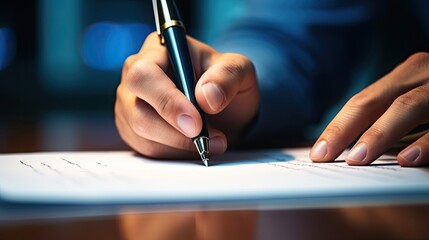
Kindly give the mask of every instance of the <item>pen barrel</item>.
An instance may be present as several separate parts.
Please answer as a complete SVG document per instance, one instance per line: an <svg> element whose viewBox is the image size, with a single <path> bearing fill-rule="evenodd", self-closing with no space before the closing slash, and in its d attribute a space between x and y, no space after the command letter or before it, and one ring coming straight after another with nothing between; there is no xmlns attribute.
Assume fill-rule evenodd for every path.
<svg viewBox="0 0 429 240"><path fill-rule="evenodd" d="M185 29L181 27L169 27L163 32L163 36L165 40L165 45L167 49L175 79L176 85L196 108L199 112L203 121L203 127L200 133L196 138L203 136L208 137L208 132L207 127L205 123L205 115L199 106L196 100L195 95L195 91L196 77L194 69L192 63L187 42L186 36Z"/></svg>

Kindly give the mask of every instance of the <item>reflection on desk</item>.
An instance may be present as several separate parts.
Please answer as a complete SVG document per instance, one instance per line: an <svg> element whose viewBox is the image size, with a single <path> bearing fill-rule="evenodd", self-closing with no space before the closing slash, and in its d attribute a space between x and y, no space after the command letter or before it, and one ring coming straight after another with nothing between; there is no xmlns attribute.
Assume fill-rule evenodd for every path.
<svg viewBox="0 0 429 240"><path fill-rule="evenodd" d="M383 206L327 208L309 209L267 210L206 210L202 209L188 210L147 211L137 208L124 208L115 214L95 217L70 217L37 219L22 221L0 222L0 239L144 239L241 239L374 239L427 239L429 235L429 229L426 225L429 221L429 206L414 205L412 206Z"/></svg>

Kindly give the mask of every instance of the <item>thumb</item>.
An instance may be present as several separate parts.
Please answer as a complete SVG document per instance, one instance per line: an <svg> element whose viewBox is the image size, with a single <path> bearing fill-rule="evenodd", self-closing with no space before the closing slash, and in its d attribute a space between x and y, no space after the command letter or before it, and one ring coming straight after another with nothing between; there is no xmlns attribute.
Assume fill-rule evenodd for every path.
<svg viewBox="0 0 429 240"><path fill-rule="evenodd" d="M239 54L234 54L228 53L226 54L218 54L214 55L209 68L202 75L196 85L196 97L199 104L203 111L209 114L216 114L225 109L238 94L254 94L257 90L257 85L254 67L251 61L245 57Z"/></svg>

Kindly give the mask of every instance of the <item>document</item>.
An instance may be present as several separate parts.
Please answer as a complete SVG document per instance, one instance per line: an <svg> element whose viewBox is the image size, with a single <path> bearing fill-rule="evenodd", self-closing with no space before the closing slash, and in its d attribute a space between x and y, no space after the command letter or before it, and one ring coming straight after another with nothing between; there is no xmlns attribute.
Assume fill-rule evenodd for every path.
<svg viewBox="0 0 429 240"><path fill-rule="evenodd" d="M24 203L69 204L166 203L265 200L294 200L351 198L360 196L375 197L425 197L429 200L429 168L402 168L396 162L395 156L383 156L369 166L347 166L342 155L333 163L312 163L308 156L310 149L304 149L291 149L232 152L213 157L209 167L204 167L200 161L158 160L146 158L133 152L122 151L118 152L51 152L8 154L0 154L0 199L9 202Z"/></svg>

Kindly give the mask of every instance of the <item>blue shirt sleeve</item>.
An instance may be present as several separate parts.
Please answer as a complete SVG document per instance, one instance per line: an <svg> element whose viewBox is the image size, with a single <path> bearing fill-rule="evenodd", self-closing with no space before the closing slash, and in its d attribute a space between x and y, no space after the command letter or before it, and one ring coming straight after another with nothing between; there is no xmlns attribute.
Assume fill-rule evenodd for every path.
<svg viewBox="0 0 429 240"><path fill-rule="evenodd" d="M336 0L291 0L287 1L277 0L250 0L245 16L231 25L215 46L220 52L233 52L243 54L255 64L261 96L259 112L249 128L243 134L241 146L267 146L271 147L284 145L302 138L305 128L320 120L323 113L334 103L340 99L348 86L355 67L364 59L373 32L371 27L378 9L377 1L365 0L358 1Z"/></svg>

